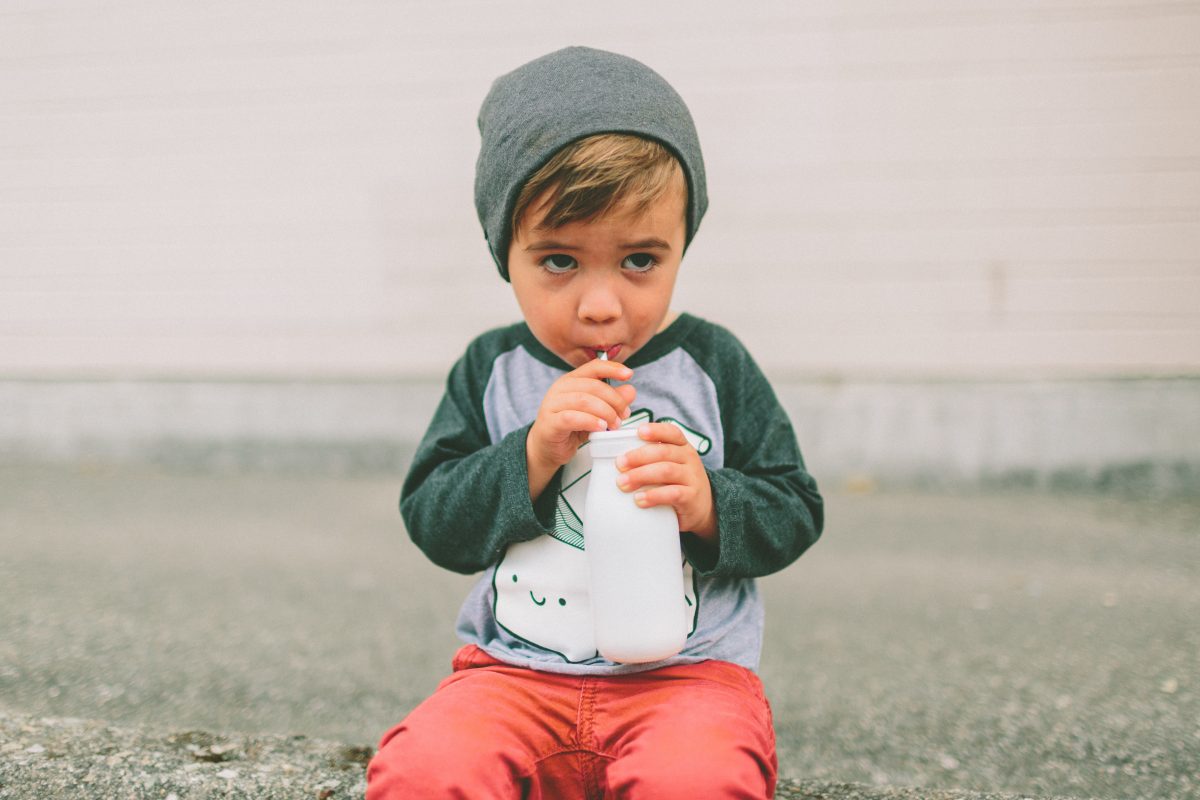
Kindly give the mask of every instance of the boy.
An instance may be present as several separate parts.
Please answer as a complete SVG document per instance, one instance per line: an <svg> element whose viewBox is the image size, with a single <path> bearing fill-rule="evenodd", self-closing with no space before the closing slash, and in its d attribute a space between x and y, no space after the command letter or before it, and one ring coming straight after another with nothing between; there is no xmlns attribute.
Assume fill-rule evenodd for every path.
<svg viewBox="0 0 1200 800"><path fill-rule="evenodd" d="M607 52L574 46L536 60L496 80L481 110L475 201L495 263L515 294L525 322L481 335L452 369L446 391L402 489L401 509L412 540L437 564L462 573L483 572L460 612L457 631L466 644L454 658L454 674L384 738L368 769L368 798L772 797L777 767L770 710L755 673L761 648L762 606L753 578L784 568L816 540L822 528L822 500L803 464L791 426L765 379L739 342L721 327L668 309L679 264L707 205L704 169L696 133L684 102L664 80L639 62ZM686 601L694 611L686 645L679 655L651 664L616 664L599 657L592 638L582 520L589 432L636 424L643 446L618 460L619 485L643 506L670 505L680 521Z"/></svg>

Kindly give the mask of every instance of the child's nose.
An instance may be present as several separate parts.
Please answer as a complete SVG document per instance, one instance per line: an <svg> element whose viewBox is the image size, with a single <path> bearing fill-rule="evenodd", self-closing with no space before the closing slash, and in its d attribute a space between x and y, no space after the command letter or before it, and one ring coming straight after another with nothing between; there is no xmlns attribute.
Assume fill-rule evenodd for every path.
<svg viewBox="0 0 1200 800"><path fill-rule="evenodd" d="M604 279L590 280L584 288L579 301L578 313L581 320L591 323L603 323L610 322L620 317L621 313L621 305L619 295L609 281Z"/></svg>

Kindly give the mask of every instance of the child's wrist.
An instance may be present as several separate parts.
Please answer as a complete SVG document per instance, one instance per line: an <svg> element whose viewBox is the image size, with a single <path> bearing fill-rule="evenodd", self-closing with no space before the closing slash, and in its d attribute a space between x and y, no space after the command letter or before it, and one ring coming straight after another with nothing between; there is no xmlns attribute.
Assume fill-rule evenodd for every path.
<svg viewBox="0 0 1200 800"><path fill-rule="evenodd" d="M532 427L526 439L526 468L530 491L531 500L536 501L548 485L559 465L554 463L552 458L545 457L538 445Z"/></svg>
<svg viewBox="0 0 1200 800"><path fill-rule="evenodd" d="M715 512L715 508L710 508L709 512L705 519L691 531L695 535L702 540L708 543L715 545L718 538L718 520Z"/></svg>
<svg viewBox="0 0 1200 800"><path fill-rule="evenodd" d="M526 454L527 462L530 466L543 470L556 470L559 465L554 463L550 450L543 443L535 422L528 432L526 439Z"/></svg>

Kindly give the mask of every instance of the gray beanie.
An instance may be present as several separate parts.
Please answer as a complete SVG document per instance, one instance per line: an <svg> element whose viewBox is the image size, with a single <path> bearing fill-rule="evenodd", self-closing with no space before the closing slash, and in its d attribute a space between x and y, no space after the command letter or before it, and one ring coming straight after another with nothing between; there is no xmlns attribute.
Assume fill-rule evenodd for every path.
<svg viewBox="0 0 1200 800"><path fill-rule="evenodd" d="M475 204L490 250L502 277L508 281L507 256L511 236L510 221L517 198L529 177L563 147L579 139L599 133L631 133L658 140L679 159L688 183L687 244L693 238L707 207L705 171L699 141L691 115L681 97L661 76L636 60L618 54L584 47L568 47L530 62L496 79L483 103L478 120L482 141L476 167Z"/></svg>

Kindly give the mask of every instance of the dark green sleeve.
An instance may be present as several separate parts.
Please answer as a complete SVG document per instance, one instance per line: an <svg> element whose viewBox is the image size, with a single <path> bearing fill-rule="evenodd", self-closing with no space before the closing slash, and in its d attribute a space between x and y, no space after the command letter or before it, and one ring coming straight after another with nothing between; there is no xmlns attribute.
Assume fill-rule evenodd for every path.
<svg viewBox="0 0 1200 800"><path fill-rule="evenodd" d="M712 330L694 354L716 384L723 430L725 459L723 468L708 471L718 519L718 541L715 547L706 545L693 535L684 536L685 550L691 563L701 574L726 577L759 577L787 567L819 538L824 524L823 501L814 479L806 470L792 425L769 383L744 347L725 330L711 325Z"/></svg>
<svg viewBox="0 0 1200 800"><path fill-rule="evenodd" d="M491 443L482 408L482 396L491 365L470 351L451 370L444 396L418 448L401 492L400 509L411 539L436 565L465 574L481 571L498 560L509 543L528 540L548 531L553 519L556 488L548 486L536 506L530 501L525 449L528 426L515 430L498 442Z"/></svg>

